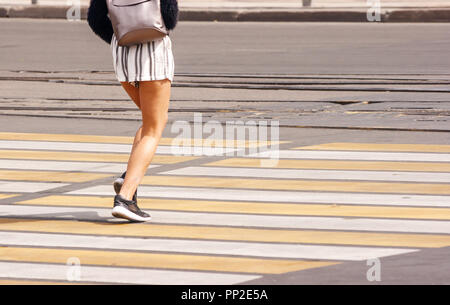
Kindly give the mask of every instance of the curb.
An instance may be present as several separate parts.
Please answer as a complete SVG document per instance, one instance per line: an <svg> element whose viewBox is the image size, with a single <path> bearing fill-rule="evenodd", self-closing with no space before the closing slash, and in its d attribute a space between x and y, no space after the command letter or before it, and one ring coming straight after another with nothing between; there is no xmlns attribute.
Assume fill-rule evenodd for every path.
<svg viewBox="0 0 450 305"><path fill-rule="evenodd" d="M70 8L70 6L43 6L29 5L27 6L10 6L0 7L0 17L19 18L34 18L57 19L67 19L67 12ZM86 19L87 15L87 7L81 7L81 19Z"/></svg>
<svg viewBox="0 0 450 305"><path fill-rule="evenodd" d="M419 10L403 10L393 11L387 14L387 18L388 22L450 22L450 8L445 9L441 9Z"/></svg>
<svg viewBox="0 0 450 305"><path fill-rule="evenodd" d="M201 9L185 9L180 11L179 21L212 21L235 22L253 21L254 22L368 22L366 10L350 9L337 10L315 9L306 9L302 10L292 9L278 10L266 9L262 10L256 9L239 10ZM450 7L446 8L414 9L401 9L383 10L381 13L381 22L450 22ZM0 17L13 18L35 18L66 19L70 6L43 6L29 5L27 6L8 6L0 7ZM80 18L86 20L88 7L82 5Z"/></svg>

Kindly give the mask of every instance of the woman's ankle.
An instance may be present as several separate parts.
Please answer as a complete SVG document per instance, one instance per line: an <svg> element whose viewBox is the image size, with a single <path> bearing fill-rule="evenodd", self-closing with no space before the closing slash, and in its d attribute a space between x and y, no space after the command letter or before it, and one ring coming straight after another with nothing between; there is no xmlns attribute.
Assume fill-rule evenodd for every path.
<svg viewBox="0 0 450 305"><path fill-rule="evenodd" d="M117 195L119 195L124 199L129 200L127 201L132 201L134 196L135 192L130 193L128 192L122 192L122 191Z"/></svg>

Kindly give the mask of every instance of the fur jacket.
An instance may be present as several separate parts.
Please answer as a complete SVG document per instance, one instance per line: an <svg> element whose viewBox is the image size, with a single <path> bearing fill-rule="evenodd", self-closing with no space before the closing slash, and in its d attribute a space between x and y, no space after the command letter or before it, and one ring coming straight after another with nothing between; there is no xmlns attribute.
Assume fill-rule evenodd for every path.
<svg viewBox="0 0 450 305"><path fill-rule="evenodd" d="M110 20L108 16L107 17L108 11L106 0L91 0L87 15L88 24L95 34L96 34L102 39L110 45L113 33L113 28ZM179 12L177 0L160 0L161 4L161 12L165 25L168 30L173 30L177 24Z"/></svg>

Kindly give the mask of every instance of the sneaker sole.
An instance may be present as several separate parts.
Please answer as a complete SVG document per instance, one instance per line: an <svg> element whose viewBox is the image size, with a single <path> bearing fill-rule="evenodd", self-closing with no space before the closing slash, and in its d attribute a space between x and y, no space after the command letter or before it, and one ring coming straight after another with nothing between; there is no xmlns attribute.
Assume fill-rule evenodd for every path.
<svg viewBox="0 0 450 305"><path fill-rule="evenodd" d="M142 222L146 222L152 219L151 218L151 217L144 218L130 211L123 207L119 206L115 207L114 207L112 211L112 215L117 218L121 218L126 219L131 221Z"/></svg>

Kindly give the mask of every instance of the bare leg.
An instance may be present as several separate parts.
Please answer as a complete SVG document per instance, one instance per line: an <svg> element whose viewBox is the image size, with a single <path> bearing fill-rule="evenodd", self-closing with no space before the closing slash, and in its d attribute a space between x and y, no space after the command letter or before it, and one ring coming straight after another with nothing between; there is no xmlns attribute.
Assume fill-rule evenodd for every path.
<svg viewBox="0 0 450 305"><path fill-rule="evenodd" d="M137 188L145 174L152 160L164 129L168 118L168 112L171 90L171 81L167 79L160 81L156 81L140 82L139 90L140 100L140 108L142 112L142 119L143 123L141 128L141 132L138 131L135 138L135 143L129 159L126 176L119 195L128 200L131 200ZM140 138L137 137L140 132Z"/></svg>
<svg viewBox="0 0 450 305"><path fill-rule="evenodd" d="M122 86L139 109L141 109L140 104L140 97L139 88L137 88L133 86L127 82L121 82ZM134 150L136 145L140 139L141 137L142 126L141 126L136 133L133 144L131 152L131 154Z"/></svg>

